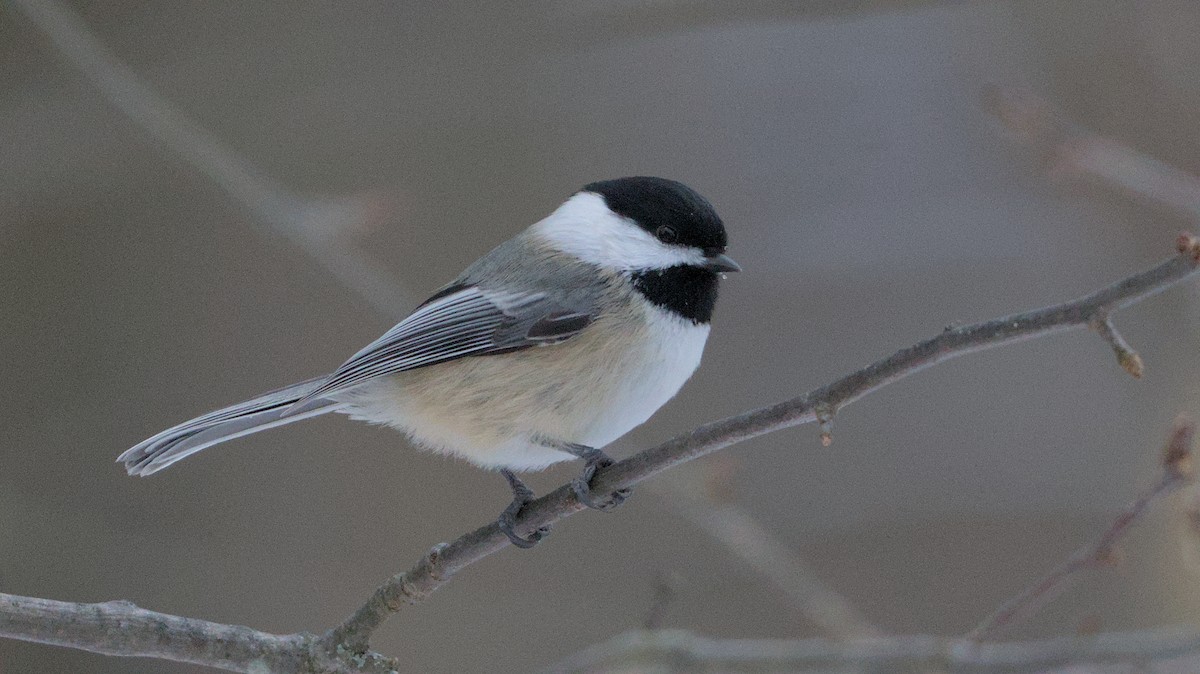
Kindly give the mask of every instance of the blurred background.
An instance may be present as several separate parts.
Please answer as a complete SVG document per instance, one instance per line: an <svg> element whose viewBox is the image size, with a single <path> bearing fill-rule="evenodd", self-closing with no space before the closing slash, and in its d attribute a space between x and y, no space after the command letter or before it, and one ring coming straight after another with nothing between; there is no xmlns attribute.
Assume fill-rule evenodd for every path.
<svg viewBox="0 0 1200 674"><path fill-rule="evenodd" d="M429 548L493 519L510 498L499 476L412 449L399 434L331 416L229 443L147 479L129 479L113 460L120 451L169 425L254 394L331 370L482 253L543 216L585 182L636 173L679 178L710 198L730 228L730 252L746 270L725 282L703 368L672 403L611 450L621 457L701 423L799 394L957 322L971 322L1073 298L1166 258L1180 229L1194 228L1200 191L1186 172L1199 172L1200 6L1192 0L921 2L716 2L673 0L483 3L117 2L16 0L0 4L0 510L0 591L68 601L127 599L151 609L282 632L324 630L355 608L385 576L409 567ZM564 523L535 551L506 550L464 571L423 605L405 608L377 634L374 646L417 671L533 671L646 621L662 578L676 579L658 624L718 637L842 636L847 632L961 634L1100 530L1155 475L1157 452L1177 412L1200 413L1193 367L1200 337L1195 283L1123 311L1116 322L1148 363L1144 379L1129 378L1098 337L1082 330L959 359L884 389L839 414L828 449L812 425L765 436L647 484L616 514L585 513ZM1156 510L1127 540L1123 565L1088 577L1060 600L1004 636L1032 637L1190 622L1200 606L1195 550L1174 504ZM825 623L778 574L762 574L704 525L706 509L735 508L855 616ZM0 641L0 672L197 672L201 669ZM1016 86L1036 93L1047 117L1013 124L995 98ZM576 465L529 477L539 493L567 481Z"/></svg>

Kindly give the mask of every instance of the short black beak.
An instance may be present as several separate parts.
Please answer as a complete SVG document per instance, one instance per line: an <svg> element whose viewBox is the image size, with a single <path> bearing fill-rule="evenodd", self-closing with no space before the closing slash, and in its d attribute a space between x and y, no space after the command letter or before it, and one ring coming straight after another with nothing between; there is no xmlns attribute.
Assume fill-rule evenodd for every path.
<svg viewBox="0 0 1200 674"><path fill-rule="evenodd" d="M740 265L724 253L706 256L704 266L708 270L716 272L737 272L741 271Z"/></svg>

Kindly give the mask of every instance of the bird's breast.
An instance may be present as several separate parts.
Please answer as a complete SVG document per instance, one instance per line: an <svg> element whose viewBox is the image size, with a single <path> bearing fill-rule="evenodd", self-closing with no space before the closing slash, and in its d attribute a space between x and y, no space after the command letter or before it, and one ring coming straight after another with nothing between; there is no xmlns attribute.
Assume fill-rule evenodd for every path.
<svg viewBox="0 0 1200 674"><path fill-rule="evenodd" d="M697 324L659 307L647 305L643 309L649 315L637 339L628 339L626 353L620 367L609 367L607 405L597 414L582 443L597 447L605 446L647 420L677 393L699 366L709 331L709 324Z"/></svg>
<svg viewBox="0 0 1200 674"><path fill-rule="evenodd" d="M459 456L482 466L533 470L573 456L537 445L533 438L544 437L601 448L645 421L675 395L699 365L709 330L708 324L696 324L648 302L629 302L599 317L580 334L561 343L502 354L465 358L401 373L378 380L354 393L354 416L402 428L422 446Z"/></svg>

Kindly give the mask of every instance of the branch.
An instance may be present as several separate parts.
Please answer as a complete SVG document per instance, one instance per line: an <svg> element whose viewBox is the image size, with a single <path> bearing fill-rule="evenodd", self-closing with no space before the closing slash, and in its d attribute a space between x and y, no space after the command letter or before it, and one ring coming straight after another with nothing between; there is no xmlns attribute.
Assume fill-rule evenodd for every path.
<svg viewBox="0 0 1200 674"><path fill-rule="evenodd" d="M294 193L242 157L213 134L144 83L132 69L95 36L79 16L56 0L11 0L13 4L49 38L60 55L77 69L112 105L143 130L211 180L276 234L282 235L310 255L337 279L381 312L391 317L412 304L407 298L411 295L380 265L358 254L345 240L344 232L379 220L390 207L378 194L366 193L338 199L318 199Z"/></svg>
<svg viewBox="0 0 1200 674"><path fill-rule="evenodd" d="M953 328L798 397L701 426L597 472L592 486L599 494L627 488L672 467L746 440L787 428L829 418L841 408L878 389L931 366L962 355L1111 319L1112 313L1175 285L1196 273L1200 256L1200 241L1185 233L1176 241L1179 254L1146 271L1124 279L1074 301L967 326ZM494 522L431 550L409 572L397 574L380 586L362 607L323 637L327 642L365 650L371 634L404 604L422 601L460 570L510 545ZM516 522L519 531L549 526L583 509L567 484L527 505Z"/></svg>
<svg viewBox="0 0 1200 674"><path fill-rule="evenodd" d="M92 604L73 603L0 594L0 636L45 644L68 647L107 655L157 658L255 674L266 672L324 672L330 674L386 674L396 669L396 662L372 653L352 657L314 647L319 643L312 634L274 635L243 627L149 611L123 601Z"/></svg>
<svg viewBox="0 0 1200 674"><path fill-rule="evenodd" d="M981 641L993 638L996 634L1062 593L1074 578L1085 571L1114 563L1119 557L1117 544L1144 515L1151 505L1192 480L1194 472L1191 455L1195 424L1181 416L1176 422L1162 456L1162 474L1156 483L1136 498L1111 524L1095 542L1078 550L1064 562L1014 597L1004 603L966 635L965 640Z"/></svg>
<svg viewBox="0 0 1200 674"><path fill-rule="evenodd" d="M703 671L740 672L862 671L879 672L967 672L974 674L1030 674L1067 666L1154 661L1200 655L1200 633L1192 625L1148 630L1018 642L975 644L953 637L908 635L848 640L813 639L797 640L750 639L712 639L684 631L632 631L588 648L544 670L544 674L560 674L644 671L669 673Z"/></svg>
<svg viewBox="0 0 1200 674"><path fill-rule="evenodd" d="M1118 141L1103 136L1070 120L1061 110L1032 91L1017 87L989 87L984 93L984 107L1021 143L1038 153L1047 173L1056 180L1082 178L1111 188L1130 196L1167 207L1194 220L1200 220L1200 177L1161 161Z"/></svg>

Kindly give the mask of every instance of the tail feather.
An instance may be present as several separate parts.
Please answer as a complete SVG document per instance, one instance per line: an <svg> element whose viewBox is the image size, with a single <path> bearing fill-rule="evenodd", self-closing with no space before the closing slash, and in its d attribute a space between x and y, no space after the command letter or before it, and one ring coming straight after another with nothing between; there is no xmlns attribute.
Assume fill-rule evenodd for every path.
<svg viewBox="0 0 1200 674"><path fill-rule="evenodd" d="M206 414L163 431L134 446L120 455L116 461L122 462L130 475L146 476L155 473L188 456L221 442L340 409L345 405L329 399L317 399L306 404L304 412L284 416L285 411L297 401L313 392L325 381L325 377L319 377L267 393L247 401Z"/></svg>

